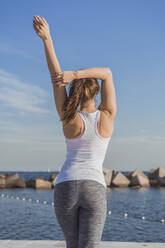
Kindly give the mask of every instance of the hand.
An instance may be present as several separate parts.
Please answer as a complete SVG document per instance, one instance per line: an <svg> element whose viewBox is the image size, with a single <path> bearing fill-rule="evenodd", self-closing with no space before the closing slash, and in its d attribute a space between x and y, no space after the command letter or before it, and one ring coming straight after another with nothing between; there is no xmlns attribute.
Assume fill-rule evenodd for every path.
<svg viewBox="0 0 165 248"><path fill-rule="evenodd" d="M51 76L52 80L52 82L54 85L55 83L57 87L60 87L65 86L75 79L75 75L74 71L62 71L64 72L55 73L55 74Z"/></svg>
<svg viewBox="0 0 165 248"><path fill-rule="evenodd" d="M40 38L45 39L49 37L50 36L50 32L48 23L46 21L43 17L35 16L34 17L33 22L33 26L35 31Z"/></svg>

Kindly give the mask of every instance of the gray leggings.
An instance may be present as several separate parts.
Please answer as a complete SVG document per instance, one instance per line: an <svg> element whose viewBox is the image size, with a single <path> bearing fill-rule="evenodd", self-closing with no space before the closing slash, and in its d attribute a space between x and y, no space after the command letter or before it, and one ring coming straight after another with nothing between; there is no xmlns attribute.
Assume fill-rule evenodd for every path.
<svg viewBox="0 0 165 248"><path fill-rule="evenodd" d="M57 219L61 227L63 233L66 240L66 248L96 248L100 247L100 243L104 226L105 221L107 212L107 207L106 188L100 183L96 181L92 180L72 180L59 183L54 187L54 208Z"/></svg>

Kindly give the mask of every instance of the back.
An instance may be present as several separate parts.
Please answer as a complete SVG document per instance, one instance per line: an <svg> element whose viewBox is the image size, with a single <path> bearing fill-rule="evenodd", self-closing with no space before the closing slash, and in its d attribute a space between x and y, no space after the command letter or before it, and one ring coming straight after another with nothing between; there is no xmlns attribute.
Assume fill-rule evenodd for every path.
<svg viewBox="0 0 165 248"><path fill-rule="evenodd" d="M55 185L63 181L89 179L94 180L101 183L106 187L106 185L103 172L102 167L107 149L111 137L107 138L104 138L98 134L97 123L99 119L100 115L100 110L95 111L97 112L89 113L78 111L81 117L84 124L85 129L83 134L78 137L71 139L65 137L66 145L67 150L66 159L58 176L54 184Z"/></svg>

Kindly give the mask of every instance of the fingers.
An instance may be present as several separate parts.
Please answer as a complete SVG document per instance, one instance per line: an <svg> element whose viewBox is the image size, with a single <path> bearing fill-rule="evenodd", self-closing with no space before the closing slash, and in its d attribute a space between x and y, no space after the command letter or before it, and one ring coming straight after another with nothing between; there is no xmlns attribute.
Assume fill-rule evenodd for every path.
<svg viewBox="0 0 165 248"><path fill-rule="evenodd" d="M63 83L63 80L61 79L52 79L53 82L57 84L62 83Z"/></svg>
<svg viewBox="0 0 165 248"><path fill-rule="evenodd" d="M53 82L57 83L61 82L59 83L63 82L63 78L61 77L56 77L54 78L52 77Z"/></svg>
<svg viewBox="0 0 165 248"><path fill-rule="evenodd" d="M38 30L35 24L33 24L34 29L37 33Z"/></svg>
<svg viewBox="0 0 165 248"><path fill-rule="evenodd" d="M42 20L43 19L38 16L34 16L34 19L38 24L43 25L44 25L44 21Z"/></svg>
<svg viewBox="0 0 165 248"><path fill-rule="evenodd" d="M33 24L37 24L38 22L37 23L36 19L33 19Z"/></svg>
<svg viewBox="0 0 165 248"><path fill-rule="evenodd" d="M37 23L39 23L39 18L38 20L37 16L34 16L34 21Z"/></svg>
<svg viewBox="0 0 165 248"><path fill-rule="evenodd" d="M33 22L33 25L34 29L40 31L41 27L39 23Z"/></svg>
<svg viewBox="0 0 165 248"><path fill-rule="evenodd" d="M41 17L37 16L38 19L41 25L43 25L43 21Z"/></svg>
<svg viewBox="0 0 165 248"><path fill-rule="evenodd" d="M42 17L42 21L43 20L45 24L47 24L46 20Z"/></svg>
<svg viewBox="0 0 165 248"><path fill-rule="evenodd" d="M62 71L58 73L56 71L53 76L52 74L52 77L63 77L63 72Z"/></svg>
<svg viewBox="0 0 165 248"><path fill-rule="evenodd" d="M56 87L60 87L65 86L65 83L63 81L63 72L58 72L60 73L55 73L51 76L52 82L52 83L56 85Z"/></svg>
<svg viewBox="0 0 165 248"><path fill-rule="evenodd" d="M36 31L40 31L40 26L36 24L33 24L33 26Z"/></svg>

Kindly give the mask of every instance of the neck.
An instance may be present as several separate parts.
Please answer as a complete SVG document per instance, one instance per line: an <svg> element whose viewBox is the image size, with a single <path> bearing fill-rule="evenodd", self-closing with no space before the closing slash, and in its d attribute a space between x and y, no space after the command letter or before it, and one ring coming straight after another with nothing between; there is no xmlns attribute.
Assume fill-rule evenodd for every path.
<svg viewBox="0 0 165 248"><path fill-rule="evenodd" d="M80 111L85 112L90 112L88 113L92 112L95 112L97 109L94 102L88 105L84 105L80 107Z"/></svg>

